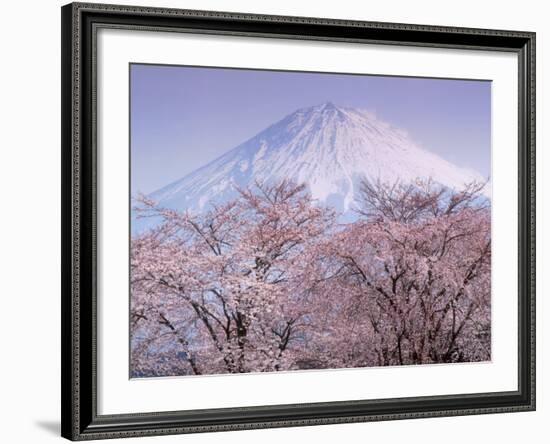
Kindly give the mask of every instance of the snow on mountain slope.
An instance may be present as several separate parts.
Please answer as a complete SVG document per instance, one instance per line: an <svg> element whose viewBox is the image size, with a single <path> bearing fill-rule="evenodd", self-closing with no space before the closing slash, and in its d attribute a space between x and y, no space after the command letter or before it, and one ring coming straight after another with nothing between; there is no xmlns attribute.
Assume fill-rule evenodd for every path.
<svg viewBox="0 0 550 444"><path fill-rule="evenodd" d="M257 180L267 182L285 178L307 185L313 197L323 204L330 205L342 213L348 213L353 209L355 193L362 178L392 183L398 180L407 184L418 178L431 178L436 182L450 188L458 188L473 180L484 181L483 177L474 171L460 168L431 152L424 150L414 143L405 132L394 127L367 111L334 106L331 102L316 106L299 109L217 159L159 190L149 195L162 206L194 212L206 210L211 202L222 202L237 195L236 187L252 186Z"/></svg>

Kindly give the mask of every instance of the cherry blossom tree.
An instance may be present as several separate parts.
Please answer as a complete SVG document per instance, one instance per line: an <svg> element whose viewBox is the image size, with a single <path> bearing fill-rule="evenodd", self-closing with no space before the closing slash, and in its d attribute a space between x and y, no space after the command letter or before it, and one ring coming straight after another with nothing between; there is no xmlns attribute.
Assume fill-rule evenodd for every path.
<svg viewBox="0 0 550 444"><path fill-rule="evenodd" d="M339 313L333 312L332 352L343 366L393 365L486 360L490 358L490 262L491 258L490 215L486 199L479 194L484 184L471 184L459 192L453 192L426 181L406 186L363 182L359 211L365 217L335 235L325 246L324 262L315 264L317 274L324 277L317 292L321 298L343 295L339 304L331 304ZM347 320L339 325L339 318Z"/></svg>
<svg viewBox="0 0 550 444"><path fill-rule="evenodd" d="M284 181L274 186L258 184L254 190L241 190L239 198L227 204L215 207L202 217L157 207L152 201L142 198L142 216L162 216L164 221L159 227L133 239L131 263L132 307L135 370L140 374L171 373L173 365L161 359L164 352L181 357L178 365L186 367L185 373L193 374L284 370L293 365L292 351L307 328L307 292L302 284L304 269L303 252L321 239L335 222L333 212L314 205L304 186L298 186Z"/></svg>
<svg viewBox="0 0 550 444"><path fill-rule="evenodd" d="M284 181L277 184L256 184L254 188L240 190L238 198L198 215L161 208L145 197L140 197L139 216L161 218L162 224L131 239L131 364L133 376L232 373L317 368L335 368L490 360L490 295L491 246L489 201L482 195L483 184L472 183L460 191L450 191L427 180L408 185L362 182L357 207L357 221L338 225L334 212L315 203L304 186Z"/></svg>

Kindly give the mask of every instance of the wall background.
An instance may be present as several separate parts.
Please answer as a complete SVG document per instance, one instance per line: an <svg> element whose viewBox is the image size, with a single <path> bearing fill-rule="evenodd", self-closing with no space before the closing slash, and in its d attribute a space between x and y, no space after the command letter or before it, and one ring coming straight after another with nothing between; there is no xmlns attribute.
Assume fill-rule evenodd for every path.
<svg viewBox="0 0 550 444"><path fill-rule="evenodd" d="M59 315L60 287L60 130L60 6L66 2L55 0L12 2L3 4L0 46L0 133L1 137L0 164L0 273L2 280L0 295L0 407L2 422L0 433L4 442L46 443L59 441L60 379ZM550 55L550 16L545 1L486 1L466 0L450 3L426 0L390 0L385 2L268 0L260 3L252 0L160 0L130 1L116 0L116 3L271 14L316 16L350 19L537 31L538 216L538 232L538 321L538 407L537 412L340 425L133 439L123 442L194 443L366 442L458 443L487 441L500 443L527 442L543 442L550 418L550 386L545 380L550 329L544 322L550 306L543 301L547 286L546 258L550 248L549 237L544 232L544 226L550 218L550 204L543 201L550 190L550 180L544 178L542 172L550 170L550 158L544 151L546 112L550 103L550 93L543 77Z"/></svg>

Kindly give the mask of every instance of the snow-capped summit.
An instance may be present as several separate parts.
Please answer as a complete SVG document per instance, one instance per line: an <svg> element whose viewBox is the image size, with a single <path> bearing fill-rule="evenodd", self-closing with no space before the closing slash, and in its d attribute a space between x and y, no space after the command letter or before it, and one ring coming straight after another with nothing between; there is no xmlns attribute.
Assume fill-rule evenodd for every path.
<svg viewBox="0 0 550 444"><path fill-rule="evenodd" d="M364 110L341 107L328 102L315 106L299 109L213 161L150 195L155 200L162 206L195 212L203 211L213 202L222 202L237 195L235 188L251 186L257 181L266 182L285 179L307 184L312 196L322 204L332 205L339 212L346 213L352 210L357 189L361 179L408 183L420 178L431 178L435 182L451 188L458 188L473 180L484 181L483 177L474 171L457 167L439 156L420 147L411 140L407 133L377 118L373 113Z"/></svg>

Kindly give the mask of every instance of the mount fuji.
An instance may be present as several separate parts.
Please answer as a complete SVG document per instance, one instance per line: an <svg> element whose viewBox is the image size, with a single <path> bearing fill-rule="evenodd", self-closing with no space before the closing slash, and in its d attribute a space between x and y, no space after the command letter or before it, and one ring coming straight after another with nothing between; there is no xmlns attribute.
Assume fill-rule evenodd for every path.
<svg viewBox="0 0 550 444"><path fill-rule="evenodd" d="M330 205L344 216L353 212L354 201L361 179L391 183L411 183L419 178L431 178L434 182L452 189L460 188L465 184L475 180L483 182L485 178L473 170L458 167L437 155L418 146L405 132L379 119L371 112L359 109L340 107L329 102L316 106L299 109L213 161L148 196L161 206L198 213L207 210L210 204L223 202L237 196L237 189L252 186L258 181L267 182L287 179L306 184L313 198L323 205ZM134 229L140 229L141 221L133 220Z"/></svg>

